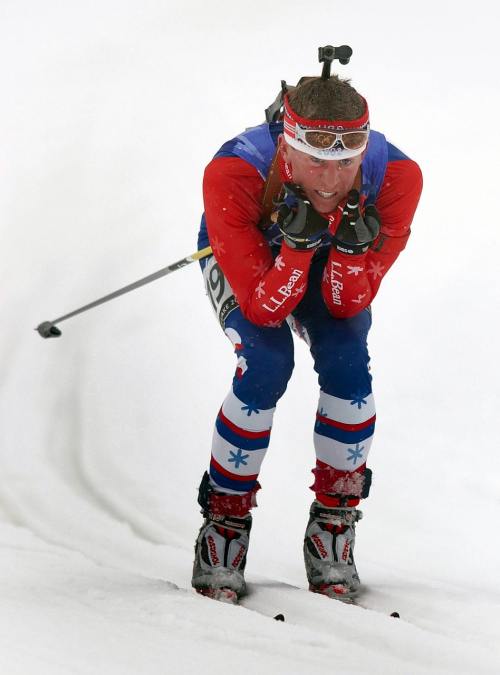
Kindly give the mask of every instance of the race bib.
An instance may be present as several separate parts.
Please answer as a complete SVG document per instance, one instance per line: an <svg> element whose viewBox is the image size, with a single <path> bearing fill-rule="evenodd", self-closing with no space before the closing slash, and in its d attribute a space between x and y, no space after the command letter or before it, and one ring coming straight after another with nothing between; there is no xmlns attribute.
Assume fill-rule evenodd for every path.
<svg viewBox="0 0 500 675"><path fill-rule="evenodd" d="M224 329L225 321L230 312L238 307L238 304L231 287L227 281L219 265L214 256L211 256L204 268L203 273L206 290L217 318L222 328Z"/></svg>

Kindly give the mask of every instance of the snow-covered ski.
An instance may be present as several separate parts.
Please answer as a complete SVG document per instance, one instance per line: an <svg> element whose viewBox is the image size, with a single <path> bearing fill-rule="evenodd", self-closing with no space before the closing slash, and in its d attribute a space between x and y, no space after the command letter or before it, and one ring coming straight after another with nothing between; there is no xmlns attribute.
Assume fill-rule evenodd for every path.
<svg viewBox="0 0 500 675"><path fill-rule="evenodd" d="M239 599L237 593L233 589L227 588L203 588L201 589L197 589L197 593L205 597L221 602L235 605L239 604Z"/></svg>

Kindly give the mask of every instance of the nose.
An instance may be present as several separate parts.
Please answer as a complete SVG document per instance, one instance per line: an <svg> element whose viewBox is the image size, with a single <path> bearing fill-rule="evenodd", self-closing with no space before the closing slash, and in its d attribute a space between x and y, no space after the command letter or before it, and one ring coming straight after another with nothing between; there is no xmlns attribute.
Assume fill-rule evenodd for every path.
<svg viewBox="0 0 500 675"><path fill-rule="evenodd" d="M339 185L341 176L340 165L338 161L334 160L329 161L325 162L321 176L326 191L335 191L335 188Z"/></svg>

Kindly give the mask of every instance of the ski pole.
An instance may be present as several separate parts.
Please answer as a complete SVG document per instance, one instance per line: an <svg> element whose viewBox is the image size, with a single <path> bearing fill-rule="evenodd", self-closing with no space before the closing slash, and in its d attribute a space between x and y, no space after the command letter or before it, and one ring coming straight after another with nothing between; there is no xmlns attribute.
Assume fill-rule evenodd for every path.
<svg viewBox="0 0 500 675"><path fill-rule="evenodd" d="M74 316L87 311L95 307L138 288L167 275L191 263L206 257L212 253L212 248L208 246L156 272L111 293L71 312L51 321L44 321L35 328L42 338L59 337L62 333L55 325Z"/></svg>

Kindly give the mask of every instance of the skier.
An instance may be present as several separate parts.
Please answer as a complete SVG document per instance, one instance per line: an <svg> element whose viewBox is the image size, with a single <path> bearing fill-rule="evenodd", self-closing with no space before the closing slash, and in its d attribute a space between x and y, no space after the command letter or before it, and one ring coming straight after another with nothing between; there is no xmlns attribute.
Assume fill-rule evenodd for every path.
<svg viewBox="0 0 500 675"><path fill-rule="evenodd" d="M209 471L202 476L198 500L205 518L196 542L192 585L198 592L216 599L235 601L246 592L244 573L260 468L269 443L275 409L288 384L294 366L292 329L309 344L320 386L314 433L316 460L312 489L314 493L304 540L304 559L310 590L343 600L351 599L359 590L360 582L353 556L356 523L362 515L356 507L369 493L372 472L365 466L376 424L366 337L372 323L371 306L383 278L406 245L423 184L419 166L378 132L370 130L367 101L347 81L329 73L327 77L302 78L296 87L283 87L283 112L225 143L205 170L203 186L205 212L202 219L198 248L211 245L214 254L202 265L207 291L223 330L232 343L237 359L235 376L215 422Z"/></svg>

